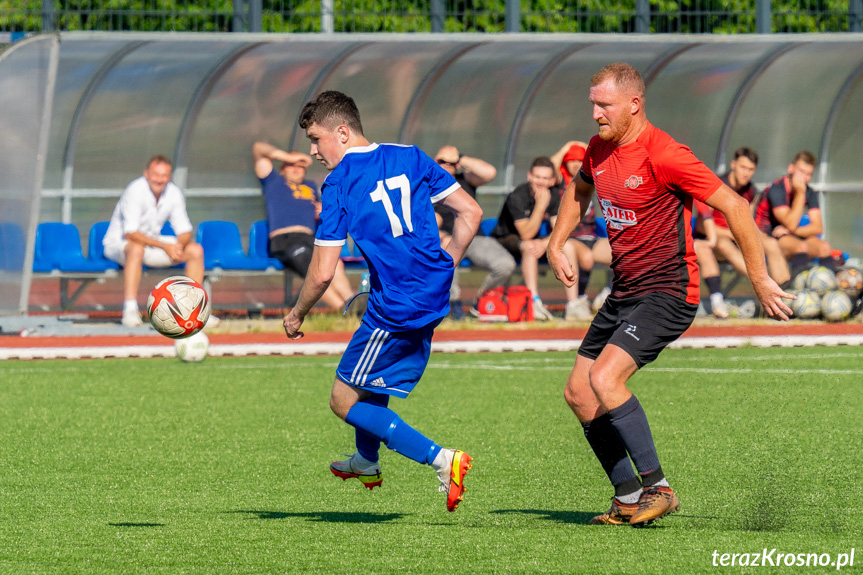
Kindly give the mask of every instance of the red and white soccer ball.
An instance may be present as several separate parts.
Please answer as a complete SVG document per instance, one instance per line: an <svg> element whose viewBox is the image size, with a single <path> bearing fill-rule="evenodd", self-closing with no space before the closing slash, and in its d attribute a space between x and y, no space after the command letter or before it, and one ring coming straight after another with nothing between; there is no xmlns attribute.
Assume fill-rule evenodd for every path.
<svg viewBox="0 0 863 575"><path fill-rule="evenodd" d="M197 282L185 276L174 276L163 280L156 285L149 296L147 304L147 310L152 326L161 334L173 339L180 339L189 337L199 332L206 324L210 316L210 302L205 289Z"/></svg>
<svg viewBox="0 0 863 575"><path fill-rule="evenodd" d="M852 267L848 267L842 269L836 273L836 288L843 291L852 299L856 299L863 288L863 274L859 269Z"/></svg>

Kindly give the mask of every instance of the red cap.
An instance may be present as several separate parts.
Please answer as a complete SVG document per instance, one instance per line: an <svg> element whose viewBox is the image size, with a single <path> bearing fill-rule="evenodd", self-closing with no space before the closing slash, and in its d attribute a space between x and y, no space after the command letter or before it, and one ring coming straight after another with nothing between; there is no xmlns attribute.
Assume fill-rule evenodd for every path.
<svg viewBox="0 0 863 575"><path fill-rule="evenodd" d="M586 152L586 148L579 144L573 144L566 153L563 158L563 163L570 161L583 161Z"/></svg>

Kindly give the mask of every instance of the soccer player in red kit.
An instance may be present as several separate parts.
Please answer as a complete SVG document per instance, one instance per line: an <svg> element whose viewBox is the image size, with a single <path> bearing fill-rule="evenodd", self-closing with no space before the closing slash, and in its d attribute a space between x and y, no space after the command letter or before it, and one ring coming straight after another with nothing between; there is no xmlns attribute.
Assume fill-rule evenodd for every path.
<svg viewBox="0 0 863 575"><path fill-rule="evenodd" d="M699 301L699 276L690 223L694 198L723 213L744 256L751 283L760 302L770 316L787 320L791 311L781 298L791 298L768 276L761 240L746 201L721 182L691 151L648 122L644 108L644 83L639 71L626 63L613 63L599 70L591 80L590 99L600 132L590 140L581 170L566 189L548 248L548 260L557 278L568 287L578 278L561 248L587 209L595 188L606 223L612 251L613 289L585 336L565 388L565 399L582 425L585 436L616 491L609 511L593 518L590 523L645 525L679 508L679 502L662 471L645 412L626 384L635 371L654 360L665 346L676 339L692 324Z"/></svg>

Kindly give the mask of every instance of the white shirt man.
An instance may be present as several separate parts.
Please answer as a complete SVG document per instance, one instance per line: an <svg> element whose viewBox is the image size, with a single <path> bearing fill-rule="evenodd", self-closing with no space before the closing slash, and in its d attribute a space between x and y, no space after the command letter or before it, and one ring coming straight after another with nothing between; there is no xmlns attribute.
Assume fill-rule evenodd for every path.
<svg viewBox="0 0 863 575"><path fill-rule="evenodd" d="M192 226L187 214L183 195L180 189L171 182L172 166L171 160L164 156L154 156L149 162L143 176L130 183L124 191L114 211L103 242L105 257L124 265L124 299L122 324L130 327L142 324L137 298L143 265L154 267L168 267L180 263L185 263L185 274L199 283L203 282L204 269L203 248L192 240ZM161 228L167 220L175 230L176 236L161 236Z"/></svg>

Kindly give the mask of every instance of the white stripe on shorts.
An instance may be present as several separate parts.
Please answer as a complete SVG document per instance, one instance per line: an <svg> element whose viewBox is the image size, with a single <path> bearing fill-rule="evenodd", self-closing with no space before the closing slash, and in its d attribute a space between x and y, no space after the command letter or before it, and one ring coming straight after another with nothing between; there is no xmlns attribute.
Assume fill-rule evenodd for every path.
<svg viewBox="0 0 863 575"><path fill-rule="evenodd" d="M360 385L364 383L383 344L389 333L379 328L375 328L352 374L350 383L354 385Z"/></svg>

